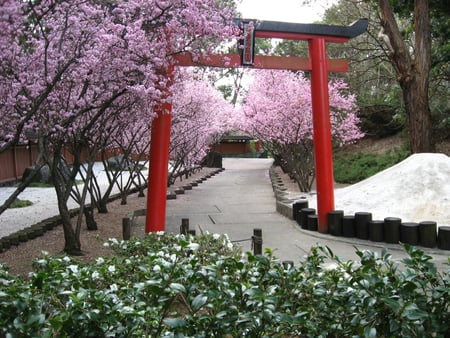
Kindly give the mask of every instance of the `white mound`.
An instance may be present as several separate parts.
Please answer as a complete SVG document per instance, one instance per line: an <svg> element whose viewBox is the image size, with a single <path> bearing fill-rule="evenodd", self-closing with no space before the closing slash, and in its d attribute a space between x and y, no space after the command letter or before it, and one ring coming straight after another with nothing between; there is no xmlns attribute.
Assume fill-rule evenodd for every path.
<svg viewBox="0 0 450 338"><path fill-rule="evenodd" d="M387 217L399 217L404 222L436 221L439 226L450 225L450 157L443 154L426 153L412 155L400 163L356 184L343 188L335 190L335 210L343 210L347 214L351 215L359 211L366 211L373 213L373 219L383 219ZM315 197L310 199L309 204L312 208L316 208L317 202Z"/></svg>

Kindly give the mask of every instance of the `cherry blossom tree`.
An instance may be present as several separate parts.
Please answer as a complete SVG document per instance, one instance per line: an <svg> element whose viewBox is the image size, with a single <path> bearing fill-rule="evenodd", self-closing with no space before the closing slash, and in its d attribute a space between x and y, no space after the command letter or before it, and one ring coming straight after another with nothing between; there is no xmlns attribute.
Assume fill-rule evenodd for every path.
<svg viewBox="0 0 450 338"><path fill-rule="evenodd" d="M230 129L229 122L233 113L234 109L232 104L225 100L222 93L206 80L196 78L189 70L181 73L179 81L172 86L173 96L173 111L170 156L172 163L173 170L169 178L169 183L175 179L179 172L200 163L207 153L211 144L213 144L222 134Z"/></svg>
<svg viewBox="0 0 450 338"><path fill-rule="evenodd" d="M302 191L310 191L313 180L314 164L313 155L311 89L310 81L301 73L297 73L286 71L255 71L241 112L242 118L240 128L261 139L287 172L295 179ZM349 93L345 83L338 80L330 83L329 87L330 99L330 114L333 140L336 145L341 145L360 139L363 135L358 126L357 110L355 97Z"/></svg>
<svg viewBox="0 0 450 338"><path fill-rule="evenodd" d="M81 150L95 141L96 124L108 122L117 123L124 120L117 118L117 114L134 115L147 123L151 122L154 103L161 98L161 89L168 85L169 79L164 77L164 70L171 61L171 55L184 51L194 54L214 48L219 42L231 38L234 34L232 19L234 15L233 1L199 0L145 0L114 1L74 0L69 2L60 0L44 0L36 1L4 0L0 17L0 41L9 47L2 50L0 81L0 152L22 140L29 134L37 135L42 159L51 167L65 234L65 252L80 253L79 228L73 228L67 206L76 175L81 165ZM63 151L69 144L76 162L68 169L63 157ZM122 110L120 105L129 106L129 102L138 102L139 109Z"/></svg>

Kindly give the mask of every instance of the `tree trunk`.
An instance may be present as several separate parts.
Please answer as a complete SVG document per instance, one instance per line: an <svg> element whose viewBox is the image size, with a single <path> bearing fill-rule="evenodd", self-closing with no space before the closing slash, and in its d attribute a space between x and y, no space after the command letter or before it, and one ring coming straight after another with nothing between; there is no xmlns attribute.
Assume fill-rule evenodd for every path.
<svg viewBox="0 0 450 338"><path fill-rule="evenodd" d="M434 141L432 135L432 131L431 114L429 106L428 92L429 86L429 73L431 65L431 34L429 10L429 0L415 0L414 7L414 34L415 38L414 53L414 59L409 53L409 48L404 42L403 37L399 29L391 6L389 0L379 0L381 18L381 22L383 29L383 33L387 37L386 42L389 52L388 54L397 72L397 79L402 89L404 102L408 123L410 148L413 153L426 152L434 152Z"/></svg>
<svg viewBox="0 0 450 338"><path fill-rule="evenodd" d="M88 230L90 231L94 231L98 230L98 227L94 217L93 208L91 207L86 207L85 205L84 210L84 214L87 227Z"/></svg>
<svg viewBox="0 0 450 338"><path fill-rule="evenodd" d="M81 246L80 240L77 237L75 232L72 226L72 224L69 211L65 202L61 203L58 197L58 204L59 212L61 217L64 233L65 242L64 251L68 254L77 256L82 255Z"/></svg>
<svg viewBox="0 0 450 338"><path fill-rule="evenodd" d="M59 213L61 218L64 232L65 243L64 250L68 255L82 255L81 248L81 244L79 236L72 225L71 218L67 203L74 180L73 173L66 173L64 166L64 160L61 154L61 146L55 146L53 149L53 157L51 161L48 157L46 162L48 163L51 169L55 190L57 197Z"/></svg>
<svg viewBox="0 0 450 338"><path fill-rule="evenodd" d="M432 129L431 114L429 109L427 92L429 91L423 89L423 79L419 76L415 76L413 79L406 83L401 83L407 116L410 149L412 153L434 152L434 143L432 133Z"/></svg>

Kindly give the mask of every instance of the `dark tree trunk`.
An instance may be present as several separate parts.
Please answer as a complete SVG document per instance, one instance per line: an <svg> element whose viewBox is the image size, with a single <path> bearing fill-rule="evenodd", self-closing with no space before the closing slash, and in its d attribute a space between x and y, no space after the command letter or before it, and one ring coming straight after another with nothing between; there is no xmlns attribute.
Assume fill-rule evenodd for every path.
<svg viewBox="0 0 450 338"><path fill-rule="evenodd" d="M126 205L127 203L127 194L128 193L124 192L122 193L121 194L121 205Z"/></svg>
<svg viewBox="0 0 450 338"><path fill-rule="evenodd" d="M402 89L404 102L408 123L410 148L413 153L428 152L434 152L434 141L432 135L432 131L431 114L429 106L428 92L429 86L429 73L431 65L431 35L429 9L429 0L415 0L414 7L414 34L415 38L414 53L413 58L409 53L409 47L405 44L401 33L395 19L392 7L389 0L379 0L382 26L387 39L386 43L389 51L388 55L397 72L397 79Z"/></svg>
<svg viewBox="0 0 450 338"><path fill-rule="evenodd" d="M58 200L58 205L61 218L64 232L65 243L64 248L64 252L70 255L82 255L81 249L81 245L80 241L77 237L72 225L70 215L68 211L67 207L64 202L62 206Z"/></svg>
<svg viewBox="0 0 450 338"><path fill-rule="evenodd" d="M98 227L94 217L93 208L91 207L85 207L84 210L84 214L87 227L88 230L90 231L94 231L98 230Z"/></svg>
<svg viewBox="0 0 450 338"><path fill-rule="evenodd" d="M104 214L108 213L107 202L108 204L108 198L100 198L96 203L97 211L100 213L104 213Z"/></svg>
<svg viewBox="0 0 450 338"><path fill-rule="evenodd" d="M64 252L70 255L81 255L81 242L78 234L73 227L70 214L67 203L74 180L73 173L67 173L61 153L61 146L54 146L52 160L46 159L51 169L55 190L57 196L58 208L62 223L64 232L65 245L64 246Z"/></svg>

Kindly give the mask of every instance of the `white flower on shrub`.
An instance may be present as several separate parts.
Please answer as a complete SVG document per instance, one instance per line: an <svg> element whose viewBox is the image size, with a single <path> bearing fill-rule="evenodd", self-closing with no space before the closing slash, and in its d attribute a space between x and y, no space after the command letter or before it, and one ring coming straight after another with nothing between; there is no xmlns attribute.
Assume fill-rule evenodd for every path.
<svg viewBox="0 0 450 338"><path fill-rule="evenodd" d="M40 259L36 261L38 265L39 264L41 266L43 266L47 265L47 260L45 259Z"/></svg>
<svg viewBox="0 0 450 338"><path fill-rule="evenodd" d="M116 292L118 291L118 287L117 284L113 283L115 284L111 284L109 287L112 292Z"/></svg>
<svg viewBox="0 0 450 338"><path fill-rule="evenodd" d="M99 265L104 263L105 262L104 258L100 257L99 256L96 260L96 264L100 264Z"/></svg>
<svg viewBox="0 0 450 338"><path fill-rule="evenodd" d="M108 265L108 271L112 273L114 273L116 271L116 267L114 265L110 265L109 267Z"/></svg>
<svg viewBox="0 0 450 338"><path fill-rule="evenodd" d="M157 272L161 271L161 267L159 265L155 265L153 268L154 273L155 272Z"/></svg>
<svg viewBox="0 0 450 338"><path fill-rule="evenodd" d="M78 273L78 265L69 265L67 268L74 274Z"/></svg>
<svg viewBox="0 0 450 338"><path fill-rule="evenodd" d="M197 243L190 243L188 246L189 249L195 251L199 249L200 245Z"/></svg>
<svg viewBox="0 0 450 338"><path fill-rule="evenodd" d="M91 278L94 280L99 279L100 275L98 271L94 271L91 275Z"/></svg>
<svg viewBox="0 0 450 338"><path fill-rule="evenodd" d="M65 256L62 258L64 262L69 262L72 260L67 256Z"/></svg>
<svg viewBox="0 0 450 338"><path fill-rule="evenodd" d="M218 240L221 236L220 234L214 233L212 236L214 240Z"/></svg>

